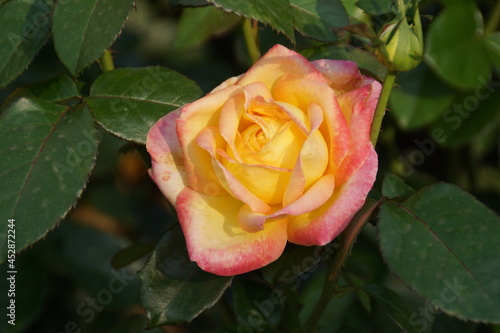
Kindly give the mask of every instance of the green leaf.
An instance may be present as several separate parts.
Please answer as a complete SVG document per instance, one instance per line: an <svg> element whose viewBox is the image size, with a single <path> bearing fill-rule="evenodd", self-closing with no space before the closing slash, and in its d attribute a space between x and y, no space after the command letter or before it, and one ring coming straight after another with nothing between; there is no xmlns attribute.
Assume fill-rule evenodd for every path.
<svg viewBox="0 0 500 333"><path fill-rule="evenodd" d="M454 103L452 108L447 109L440 121L434 124L431 132L440 131L444 133L439 143L448 146L458 146L466 144L482 134L483 130L489 126L496 123L500 120L500 91L495 90L495 85L490 85L487 81L483 81L483 85L478 87L473 94L468 95L463 98L460 103Z"/></svg>
<svg viewBox="0 0 500 333"><path fill-rule="evenodd" d="M365 11L370 14L376 15L380 15L390 13L395 11L396 9L393 2L388 0L358 0L357 5L357 6Z"/></svg>
<svg viewBox="0 0 500 333"><path fill-rule="evenodd" d="M407 130L413 130L429 124L440 117L445 109L450 106L454 99L453 91L438 79L427 66L421 64L420 66L411 71L399 74L397 78L397 85L393 90L390 96L391 113L396 119L401 128Z"/></svg>
<svg viewBox="0 0 500 333"><path fill-rule="evenodd" d="M114 255L111 261L111 265L116 269L122 268L137 260L153 250L156 244L152 242L146 243L139 243L133 244L123 249Z"/></svg>
<svg viewBox="0 0 500 333"><path fill-rule="evenodd" d="M190 262L181 229L177 224L168 231L159 242L153 254L143 269L138 273L142 282L141 291L142 304L146 311L149 321L149 326L152 327L161 325L174 324L189 322L203 311L213 306L222 295L224 291L231 283L233 277L224 277L215 275L202 271L195 262Z"/></svg>
<svg viewBox="0 0 500 333"><path fill-rule="evenodd" d="M287 298L284 291L279 288L271 289L267 286L256 281L235 279L231 287L231 292L232 296L234 313L239 320L240 325L251 328L259 332L267 332L272 331L272 327L278 324L283 312L283 305Z"/></svg>
<svg viewBox="0 0 500 333"><path fill-rule="evenodd" d="M40 49L48 40L51 26L51 14L53 7L53 1L41 0L12 0L0 6L0 20L2 27L0 31L0 87L5 86L22 73L31 62Z"/></svg>
<svg viewBox="0 0 500 333"><path fill-rule="evenodd" d="M382 187L382 191L383 195L389 198L393 198L405 196L410 196L416 192L409 186L399 177L391 173L387 173L384 178Z"/></svg>
<svg viewBox="0 0 500 333"><path fill-rule="evenodd" d="M227 11L236 13L243 16L256 20L269 25L286 36L293 42L295 42L294 33L294 16L288 0L276 0L272 1L262 0L234 1L236 0L208 0L210 3Z"/></svg>
<svg viewBox="0 0 500 333"><path fill-rule="evenodd" d="M76 285L84 289L91 298L95 299L98 306L106 305L106 309L113 310L119 310L128 309L138 302L139 281L136 274L136 270L132 268L113 269L110 263L114 254L123 249L126 243L122 239L93 228L84 226L65 220L57 230L59 238L56 243L61 244L59 255L70 276ZM87 303L80 307L78 313L83 316L86 322L92 319L89 309L91 306Z"/></svg>
<svg viewBox="0 0 500 333"><path fill-rule="evenodd" d="M312 247L305 247L289 243L286 247L282 255L274 262L260 269L261 272L265 280L269 283L273 285L279 282L284 282L289 281L303 274L303 279L307 278L309 272L314 272L321 260L333 252L336 244L332 243L322 247L318 246Z"/></svg>
<svg viewBox="0 0 500 333"><path fill-rule="evenodd" d="M386 69L384 65L381 64L373 54L366 51L347 44L338 44L334 45L327 45L306 49L300 52L304 56L310 60L326 59L345 60L354 61L363 72L363 70L372 76L382 79L385 78Z"/></svg>
<svg viewBox="0 0 500 333"><path fill-rule="evenodd" d="M41 99L52 102L57 102L72 98L78 97L79 93L75 82L68 76L64 75L60 75L44 81L38 82L28 86L18 88L10 95L4 103L5 106L11 103L15 100L21 97L32 97Z"/></svg>
<svg viewBox="0 0 500 333"><path fill-rule="evenodd" d="M414 323L411 317L412 314L406 305L397 293L389 289L379 285L371 285L363 287L363 290L367 292L383 309L390 318L403 330L408 333L417 333L421 332Z"/></svg>
<svg viewBox="0 0 500 333"><path fill-rule="evenodd" d="M349 19L345 8L339 0L291 0L290 4L293 11L293 15L296 29L305 35L323 41L334 41L339 38L333 33L332 29L336 27L341 27L349 24Z"/></svg>
<svg viewBox="0 0 500 333"><path fill-rule="evenodd" d="M97 152L98 134L91 115L82 103L72 108L53 104L42 100L21 98L4 111L0 120L0 141L2 142L0 168L0 181L2 188L0 195L0 220L5 221L12 218L16 220L16 249L19 251L43 237L70 209L80 195L85 185ZM7 248L6 229L8 225L4 222L0 240L0 259L5 259Z"/></svg>
<svg viewBox="0 0 500 333"><path fill-rule="evenodd" d="M55 49L61 61L68 69L75 76L86 67L90 65L93 61L102 56L104 50L110 46L119 33L125 21L132 6L133 0L68 0L66 1L57 1L54 11L53 24L52 30Z"/></svg>
<svg viewBox="0 0 500 333"><path fill-rule="evenodd" d="M473 89L480 83L479 78L487 78L492 68L492 64L488 54L485 41L482 35L484 27L483 20L480 12L473 3L467 3L460 5L452 6L448 8L432 23L428 35L428 41L426 51L426 59L433 70L449 83L461 89Z"/></svg>
<svg viewBox="0 0 500 333"><path fill-rule="evenodd" d="M158 67L147 67L143 68L125 68L107 72L98 77L91 87L90 96L86 100L96 119L105 129L121 138L144 144L149 130L162 116L200 97L202 93L201 89L192 81L180 74L170 69Z"/></svg>
<svg viewBox="0 0 500 333"><path fill-rule="evenodd" d="M500 235L500 217L478 201L474 197L451 184L439 183L422 189L401 204L394 202L385 202L381 208L378 225L380 245L383 256L393 273L414 290L427 299L436 307L451 315L470 320L496 323L500 323L500 287L497 274L500 269Z"/></svg>
<svg viewBox="0 0 500 333"><path fill-rule="evenodd" d="M206 7L194 8L186 8L181 15L177 29L177 33L174 44L175 48L187 48L199 45L203 43L213 36L221 34L228 30L240 22L240 18L236 15L226 13L211 6ZM203 30L199 28L203 26Z"/></svg>

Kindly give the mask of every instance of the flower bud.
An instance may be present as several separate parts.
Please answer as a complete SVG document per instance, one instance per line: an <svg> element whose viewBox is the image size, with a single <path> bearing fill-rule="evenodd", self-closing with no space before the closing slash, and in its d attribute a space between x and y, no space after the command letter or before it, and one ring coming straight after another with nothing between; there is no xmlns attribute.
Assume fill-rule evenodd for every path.
<svg viewBox="0 0 500 333"><path fill-rule="evenodd" d="M423 56L423 47L422 32L418 10L415 11L414 24L410 26L405 17L389 24L383 29L379 37L381 44L377 51L377 55L380 61L386 65L390 71L398 71L403 72L408 71L416 67L420 62Z"/></svg>

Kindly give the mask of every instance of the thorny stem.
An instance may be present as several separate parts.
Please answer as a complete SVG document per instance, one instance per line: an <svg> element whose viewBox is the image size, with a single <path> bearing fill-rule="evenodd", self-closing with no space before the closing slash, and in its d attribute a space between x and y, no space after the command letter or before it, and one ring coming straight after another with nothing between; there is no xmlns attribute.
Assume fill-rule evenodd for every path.
<svg viewBox="0 0 500 333"><path fill-rule="evenodd" d="M325 278L324 286L320 298L316 304L314 309L301 331L301 332L306 333L314 332L318 322L330 300L335 293L340 275L341 268L344 266L346 260L357 237L363 227L371 215L380 205L386 198L383 198L377 201L372 200L366 202L364 207L356 215L346 229L342 233L340 237L341 243L334 258L330 263L327 274Z"/></svg>

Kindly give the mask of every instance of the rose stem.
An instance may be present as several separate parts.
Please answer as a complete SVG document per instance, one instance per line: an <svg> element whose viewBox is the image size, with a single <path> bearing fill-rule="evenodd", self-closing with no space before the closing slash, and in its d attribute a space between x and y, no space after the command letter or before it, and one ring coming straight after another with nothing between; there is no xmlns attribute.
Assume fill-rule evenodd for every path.
<svg viewBox="0 0 500 333"><path fill-rule="evenodd" d="M365 224L376 208L378 208L385 199L384 197L375 202L375 200L367 200L362 208L354 217L347 227L340 236L340 245L334 258L331 260L327 274L325 278L324 286L320 298L316 304L314 309L301 332L307 333L314 332L318 321L321 317L325 309L335 292L340 275L341 268L344 266L345 262L358 235Z"/></svg>
<svg viewBox="0 0 500 333"><path fill-rule="evenodd" d="M370 135L370 139L374 147L376 145L380 131L382 120L385 114L386 109L388 101L392 88L394 84L397 73L389 70L383 83L381 94L379 98L375 112L374 118L372 123Z"/></svg>
<svg viewBox="0 0 500 333"><path fill-rule="evenodd" d="M114 70L115 68L112 56L109 50L106 49L103 54L100 60L101 67L104 72Z"/></svg>
<svg viewBox="0 0 500 333"><path fill-rule="evenodd" d="M261 56L259 47L258 34L258 21L253 21L247 18L243 18L243 31L247 47L252 64L256 62Z"/></svg>

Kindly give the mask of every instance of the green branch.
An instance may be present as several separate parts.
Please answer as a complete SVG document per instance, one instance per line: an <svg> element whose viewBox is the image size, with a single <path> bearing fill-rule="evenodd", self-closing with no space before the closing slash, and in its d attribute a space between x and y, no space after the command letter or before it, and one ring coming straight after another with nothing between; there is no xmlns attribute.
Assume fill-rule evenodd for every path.
<svg viewBox="0 0 500 333"><path fill-rule="evenodd" d="M113 59L111 54L109 50L106 49L103 54L100 60L101 67L104 72L114 70L115 68Z"/></svg>
<svg viewBox="0 0 500 333"><path fill-rule="evenodd" d="M500 2L497 2L495 7L487 22L484 32L485 36L495 32L500 22Z"/></svg>
<svg viewBox="0 0 500 333"><path fill-rule="evenodd" d="M374 147L376 145L380 131L383 118L385 114L386 109L390 94L395 81L396 76L396 72L391 72L390 70L387 74L385 79L383 83L382 89L377 105L375 112L374 118L372 124L370 134L370 139Z"/></svg>
<svg viewBox="0 0 500 333"><path fill-rule="evenodd" d="M367 200L362 208L354 217L347 227L340 236L340 247L338 248L335 256L331 262L326 276L322 293L309 318L300 332L307 333L314 332L318 322L322 315L330 300L336 291L341 269L344 265L354 243L361 230L372 214L386 198L384 197L377 201L370 199Z"/></svg>
<svg viewBox="0 0 500 333"><path fill-rule="evenodd" d="M252 64L256 62L261 56L260 52L258 36L258 22L247 18L243 18L243 31L245 39L246 44Z"/></svg>

